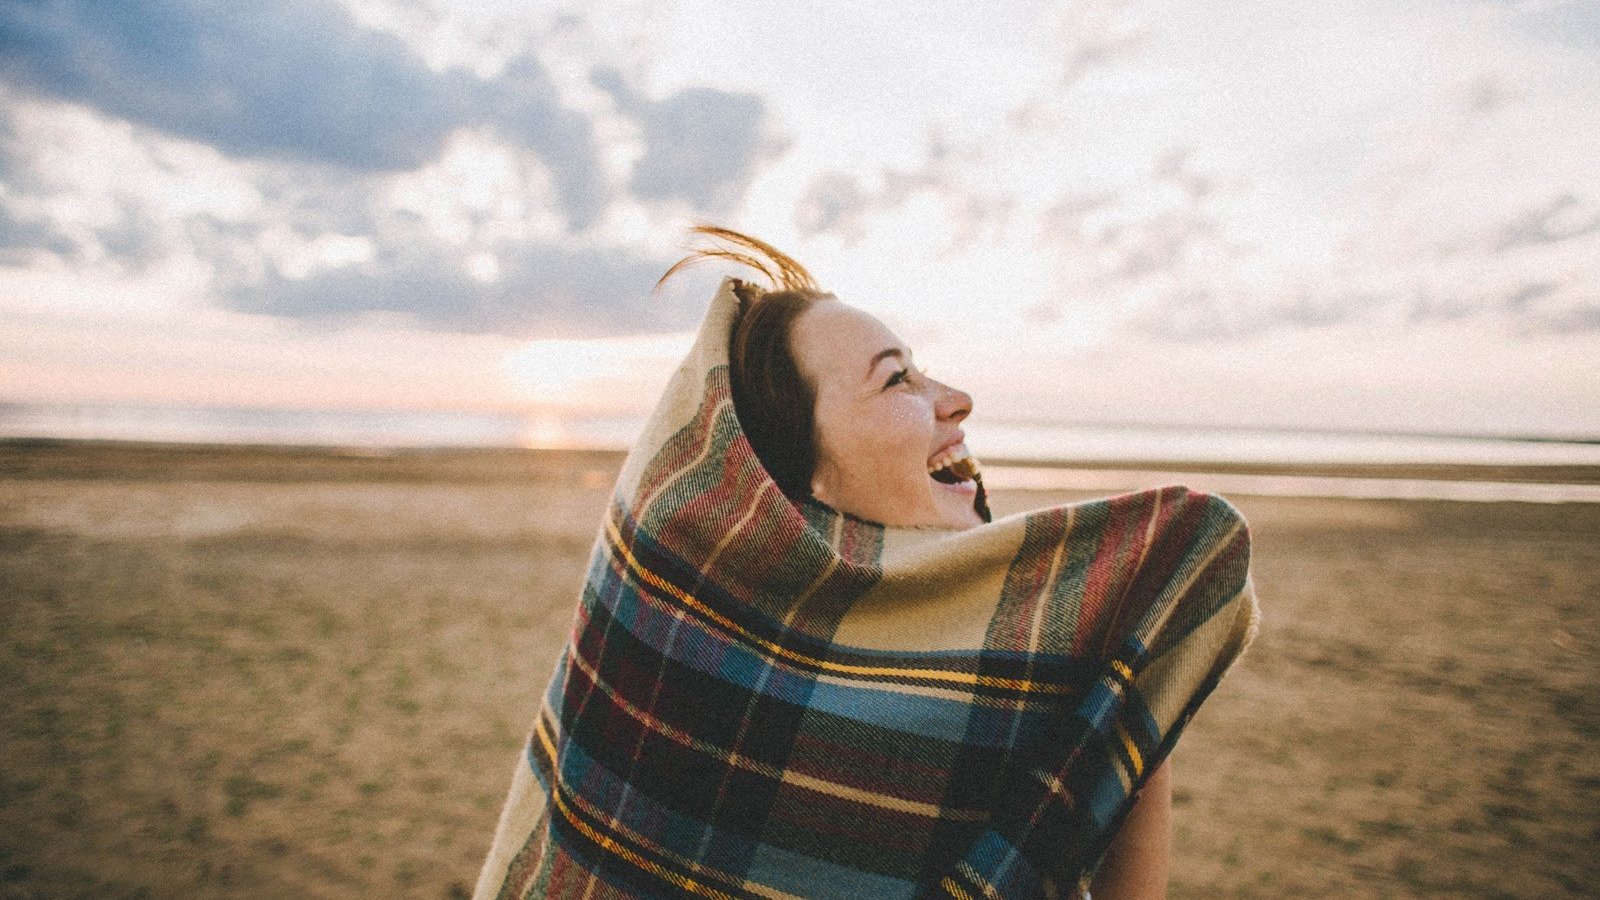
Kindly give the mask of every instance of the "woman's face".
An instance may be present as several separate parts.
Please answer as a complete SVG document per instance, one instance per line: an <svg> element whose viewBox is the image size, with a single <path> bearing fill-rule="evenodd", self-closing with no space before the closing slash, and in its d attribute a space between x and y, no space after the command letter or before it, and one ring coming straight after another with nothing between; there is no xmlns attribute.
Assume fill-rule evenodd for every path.
<svg viewBox="0 0 1600 900"><path fill-rule="evenodd" d="M971 479L948 485L930 476L930 465L964 454L964 432L957 426L973 409L970 395L928 378L912 362L910 349L875 317L830 297L816 302L794 320L788 340L801 373L816 390L817 464L812 486L815 497L838 510L885 525L965 528L984 523L974 506L978 487Z"/></svg>

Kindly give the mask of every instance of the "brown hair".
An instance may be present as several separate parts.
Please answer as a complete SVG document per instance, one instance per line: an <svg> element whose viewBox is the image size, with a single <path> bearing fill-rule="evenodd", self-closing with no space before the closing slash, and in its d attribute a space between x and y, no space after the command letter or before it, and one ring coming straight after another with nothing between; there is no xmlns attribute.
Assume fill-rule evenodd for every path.
<svg viewBox="0 0 1600 900"><path fill-rule="evenodd" d="M734 290L740 306L729 340L730 379L736 415L757 456L782 491L796 501L809 497L816 464L815 411L815 387L804 378L792 353L789 337L794 321L816 301L834 296L820 289L811 274L795 260L761 240L715 225L699 224L689 231L733 245L694 248L690 255L675 263L657 282L656 288L681 269L711 259L731 260L759 271L768 281L768 288L735 279Z"/></svg>

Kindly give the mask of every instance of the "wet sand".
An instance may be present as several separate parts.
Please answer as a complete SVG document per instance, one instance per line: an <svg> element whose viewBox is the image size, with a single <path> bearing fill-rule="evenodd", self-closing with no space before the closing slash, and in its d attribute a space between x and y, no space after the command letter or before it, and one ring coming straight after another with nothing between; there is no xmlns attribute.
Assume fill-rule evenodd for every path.
<svg viewBox="0 0 1600 900"><path fill-rule="evenodd" d="M570 622L583 569L619 454L483 451L382 453L0 441L0 897L453 897L467 894L489 840L516 753ZM1580 897L1600 883L1600 596L1600 504L1473 503L1232 497L1252 525L1262 636L1190 726L1175 755L1173 897ZM1011 491L992 498L997 516L1086 495Z"/></svg>

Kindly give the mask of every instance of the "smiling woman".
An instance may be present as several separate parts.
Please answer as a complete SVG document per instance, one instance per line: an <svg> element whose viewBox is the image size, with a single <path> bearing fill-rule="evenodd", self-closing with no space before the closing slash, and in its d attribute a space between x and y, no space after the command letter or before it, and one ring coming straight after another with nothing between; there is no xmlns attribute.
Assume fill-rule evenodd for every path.
<svg viewBox="0 0 1600 900"><path fill-rule="evenodd" d="M739 281L733 287L741 305L729 347L731 388L737 415L754 450L781 489L797 503L808 497L861 518L891 526L964 528L990 520L977 463L967 451L959 424L973 409L971 396L934 380L914 365L912 350L877 318L820 290L802 266L764 242L723 229L703 225L696 231L730 241L738 250L703 250L668 270L658 286L685 265L705 259L731 258L767 271L774 268L785 289L769 292Z"/></svg>
<svg viewBox="0 0 1600 900"><path fill-rule="evenodd" d="M989 520L980 509L976 470L959 424L973 409L970 395L935 380L913 363L910 350L875 317L835 299L816 304L797 321L790 339L803 371L815 386L819 460L812 487L814 497L839 509L886 525L966 528ZM966 461L971 468L954 469L956 461Z"/></svg>
<svg viewBox="0 0 1600 900"><path fill-rule="evenodd" d="M755 268L772 287L724 277L692 347L623 467L593 551L573 630L546 690L478 885L477 897L1065 897L1093 886L1097 898L1162 896L1167 876L1168 758L1184 725L1253 636L1257 614L1248 576L1248 535L1237 512L1223 500L1176 486L991 520L979 472L963 441L973 399L916 367L912 349L874 317L821 290L802 266L762 242L705 225L696 232L723 242L677 264L724 258Z"/></svg>

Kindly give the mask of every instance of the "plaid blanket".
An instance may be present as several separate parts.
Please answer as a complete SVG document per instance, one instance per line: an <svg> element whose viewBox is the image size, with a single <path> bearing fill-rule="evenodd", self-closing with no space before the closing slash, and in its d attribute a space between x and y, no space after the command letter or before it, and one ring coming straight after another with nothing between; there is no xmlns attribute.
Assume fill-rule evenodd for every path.
<svg viewBox="0 0 1600 900"><path fill-rule="evenodd" d="M596 539L569 640L548 683L477 888L476 897L993 898L1072 896L1093 870L1147 775L1170 753L1186 722L1254 635L1258 613L1248 575L1248 532L1239 514L1222 499L1175 486L1014 515L968 530L886 528L813 502L790 503L760 465L736 421L728 383L727 342L737 306L730 277L720 285L694 345L624 466Z"/></svg>

